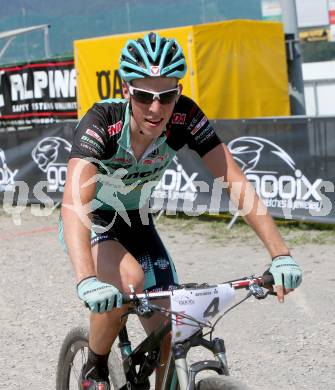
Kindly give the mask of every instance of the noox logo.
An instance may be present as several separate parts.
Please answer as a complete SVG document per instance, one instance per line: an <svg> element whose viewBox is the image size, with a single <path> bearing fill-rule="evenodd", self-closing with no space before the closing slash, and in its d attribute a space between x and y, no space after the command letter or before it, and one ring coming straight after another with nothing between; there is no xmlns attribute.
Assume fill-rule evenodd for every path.
<svg viewBox="0 0 335 390"><path fill-rule="evenodd" d="M173 162L177 168L173 169L166 169L162 178L156 187L153 195L160 198L183 199L187 198L191 200L194 200L197 194L197 189L194 182L199 173L195 172L190 175L184 170L182 166L179 162L177 157L173 157Z"/></svg>
<svg viewBox="0 0 335 390"><path fill-rule="evenodd" d="M250 181L254 182L259 193L266 198L274 198L279 195L284 199L297 199L306 200L311 197L320 202L321 197L317 190L319 185L322 183L322 179L318 179L311 183L309 179L298 169L296 169L294 161L282 148L268 140L258 137L240 137L230 142L228 146L234 158L239 164ZM271 171L262 169L262 161L266 159L268 164L271 157L279 160L279 164L283 166L282 172L285 169L294 174L278 175L279 171ZM276 164L278 167L278 160Z"/></svg>
<svg viewBox="0 0 335 390"><path fill-rule="evenodd" d="M276 199L285 200L288 207L294 207L299 208L299 201L321 202L322 198L319 192L319 188L323 181L320 177L312 182L305 176L301 170L296 168L296 164L292 158L280 147L274 143L266 139L258 137L240 137L231 141L228 146L234 158L244 172L249 181L253 183L258 194L264 199ZM277 169L271 170L268 168L272 164Z"/></svg>

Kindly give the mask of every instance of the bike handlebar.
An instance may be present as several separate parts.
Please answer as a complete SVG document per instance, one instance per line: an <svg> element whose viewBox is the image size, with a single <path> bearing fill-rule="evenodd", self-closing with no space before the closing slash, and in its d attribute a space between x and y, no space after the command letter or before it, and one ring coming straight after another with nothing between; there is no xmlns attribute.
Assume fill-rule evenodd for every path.
<svg viewBox="0 0 335 390"><path fill-rule="evenodd" d="M236 290L240 289L247 288L252 284L256 284L261 287L269 288L274 284L274 280L272 274L267 274L258 277L252 276L243 278L229 281L220 284L229 284ZM173 290L169 291L151 292L136 294L129 294L122 293L123 299L124 304L132 303L136 303L140 299L146 298L151 300L152 299L159 299L163 298L170 297L173 292ZM181 288L202 288L209 287L208 283L202 284L193 284L180 285Z"/></svg>

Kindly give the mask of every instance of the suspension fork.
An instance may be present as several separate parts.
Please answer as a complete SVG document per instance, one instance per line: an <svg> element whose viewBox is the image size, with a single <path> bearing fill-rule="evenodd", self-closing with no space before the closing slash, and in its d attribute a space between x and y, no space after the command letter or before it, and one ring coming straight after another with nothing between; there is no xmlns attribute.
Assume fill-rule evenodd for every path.
<svg viewBox="0 0 335 390"><path fill-rule="evenodd" d="M165 370L162 385L162 390L177 390L177 386L179 385L179 390L187 390L188 373L186 361L186 356L185 351L179 350L179 354L177 350L177 356L180 358L176 360L175 347L174 344L171 348Z"/></svg>
<svg viewBox="0 0 335 390"><path fill-rule="evenodd" d="M224 375L229 375L228 363L227 361L225 345L223 340L219 338L214 338L213 340L209 341L203 338L199 339L199 344L212 352L216 359L222 366L222 370Z"/></svg>
<svg viewBox="0 0 335 390"><path fill-rule="evenodd" d="M187 365L186 356L187 352L182 344L176 344L172 346L173 356L174 354L175 367L178 379L180 390L186 390L188 385L189 377L188 367Z"/></svg>
<svg viewBox="0 0 335 390"><path fill-rule="evenodd" d="M198 335L198 337L183 344L174 344L172 346L164 377L162 389L167 390L176 390L177 386L176 378L178 380L179 390L194 390L195 386L195 378L198 372L209 369L217 372L218 374L229 375L229 373L224 342L222 339L216 338L210 341L207 340ZM189 367L187 366L186 356L190 348L196 346L202 346L212 352L216 359L216 361L202 361L194 363Z"/></svg>

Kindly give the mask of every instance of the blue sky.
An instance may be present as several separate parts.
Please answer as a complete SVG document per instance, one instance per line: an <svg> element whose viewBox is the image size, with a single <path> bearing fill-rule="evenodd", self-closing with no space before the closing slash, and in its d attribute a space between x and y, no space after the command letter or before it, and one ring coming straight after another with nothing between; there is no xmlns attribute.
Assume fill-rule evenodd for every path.
<svg viewBox="0 0 335 390"><path fill-rule="evenodd" d="M236 18L261 19L260 0L157 0L153 1L145 0L52 0L0 0L0 32L40 24L50 24L49 38L52 55L72 55L73 47L73 40L98 36L124 33L129 32L210 22ZM34 32L15 39L0 63L24 62L42 58L44 54L44 44L42 32ZM0 40L0 51L5 42Z"/></svg>

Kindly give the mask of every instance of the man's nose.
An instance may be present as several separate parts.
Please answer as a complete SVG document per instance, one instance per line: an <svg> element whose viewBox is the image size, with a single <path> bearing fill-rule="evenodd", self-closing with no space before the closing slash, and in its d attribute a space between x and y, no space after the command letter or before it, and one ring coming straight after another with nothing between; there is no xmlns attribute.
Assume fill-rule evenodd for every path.
<svg viewBox="0 0 335 390"><path fill-rule="evenodd" d="M157 112L161 110L162 106L162 105L159 99L157 98L155 98L150 105L149 110L153 112Z"/></svg>

